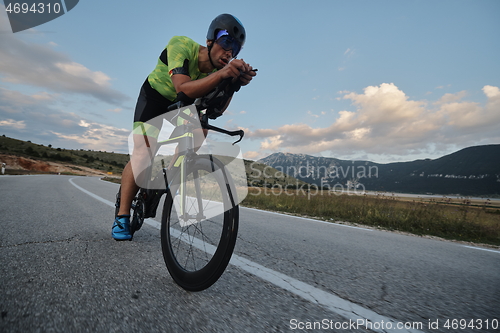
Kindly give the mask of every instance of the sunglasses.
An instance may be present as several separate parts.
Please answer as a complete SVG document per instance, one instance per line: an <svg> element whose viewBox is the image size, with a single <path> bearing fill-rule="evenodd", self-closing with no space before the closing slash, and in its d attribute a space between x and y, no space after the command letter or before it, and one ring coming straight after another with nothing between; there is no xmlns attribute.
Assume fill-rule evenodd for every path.
<svg viewBox="0 0 500 333"><path fill-rule="evenodd" d="M232 58L236 58L241 49L242 48L240 43L234 38L228 35L224 35L216 40L216 43L222 47L225 51L229 51L230 49L232 52Z"/></svg>

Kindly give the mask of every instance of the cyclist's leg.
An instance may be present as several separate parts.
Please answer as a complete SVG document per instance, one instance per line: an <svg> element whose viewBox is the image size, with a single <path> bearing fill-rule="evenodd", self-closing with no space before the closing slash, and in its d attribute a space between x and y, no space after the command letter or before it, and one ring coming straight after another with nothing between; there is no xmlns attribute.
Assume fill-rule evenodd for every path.
<svg viewBox="0 0 500 333"><path fill-rule="evenodd" d="M139 97L137 101L134 118L133 135L133 141L134 145L130 160L124 169L122 176L121 198L119 214L130 214L131 203L139 188L144 185L145 176L147 167L150 163L151 156L154 152L158 136L161 128L162 120L157 118L164 111L164 104L158 102L157 97L150 97L151 94L149 84L146 80L141 89Z"/></svg>
<svg viewBox="0 0 500 333"><path fill-rule="evenodd" d="M116 217L112 229L112 236L117 240L131 240L136 227L131 226L131 216L130 212L133 201L140 187L146 187L148 182L151 168L152 157L156 148L156 138L140 134L133 134L134 146L130 160L124 169L122 176L118 213ZM142 124L142 128L146 127Z"/></svg>
<svg viewBox="0 0 500 333"><path fill-rule="evenodd" d="M121 182L118 212L112 227L112 237L117 240L131 240L134 232L131 227L131 216L130 212L133 200L139 189L147 180L147 176L149 169L147 166L151 164L150 155L150 149L155 149L156 139L142 135L134 134L133 136L135 144L131 158L124 169Z"/></svg>
<svg viewBox="0 0 500 333"><path fill-rule="evenodd" d="M171 102L165 99L150 87L147 78L141 89L136 105L134 117L134 131L139 131L133 135L134 139L134 147L131 159L125 168L122 175L122 184L120 192L118 215L115 219L112 229L112 236L116 239L131 239L132 235L130 231L130 211L133 200L141 184L138 180L146 174L140 171L145 160L149 158L150 149L156 145L156 139L161 125L157 128L145 126L147 122L162 114L166 108Z"/></svg>
<svg viewBox="0 0 500 333"><path fill-rule="evenodd" d="M145 187L146 185L149 168L151 161L151 152L154 152L157 142L155 137L144 136L140 134L134 134L133 138L134 142L134 148L130 160L127 164L122 174L121 189L120 207L118 215L123 215L130 214L130 210L132 201L140 187Z"/></svg>
<svg viewBox="0 0 500 333"><path fill-rule="evenodd" d="M117 216L118 215L130 215L131 203L133 198L136 194L139 188L135 183L130 160L125 167L122 174L120 192L120 204Z"/></svg>

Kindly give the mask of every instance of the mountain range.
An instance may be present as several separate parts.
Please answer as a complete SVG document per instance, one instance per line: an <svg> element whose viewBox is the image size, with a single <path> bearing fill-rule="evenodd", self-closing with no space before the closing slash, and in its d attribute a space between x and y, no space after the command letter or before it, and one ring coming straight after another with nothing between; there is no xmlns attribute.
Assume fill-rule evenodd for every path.
<svg viewBox="0 0 500 333"><path fill-rule="evenodd" d="M355 161L313 156L304 154L278 153L273 154L256 162L245 161L249 186L280 186L290 188L302 188L307 183L333 190L361 190L424 194L430 194L500 197L500 144L469 147L437 159L428 159L405 162L383 164L366 161ZM92 168L105 173L120 174L129 157L129 155L89 150L71 150L56 148L10 138L4 135L0 137L0 162L7 162L7 169L23 169L35 171L32 159L44 162L41 169L46 169L51 162L59 162L74 170L80 171L81 167ZM22 166L22 160L30 165Z"/></svg>
<svg viewBox="0 0 500 333"><path fill-rule="evenodd" d="M313 156L304 154L275 153L258 161L300 180L325 188L340 190L362 190L407 193L476 196L500 196L500 145L489 145L469 147L436 159L429 159L383 164L366 161L355 161Z"/></svg>

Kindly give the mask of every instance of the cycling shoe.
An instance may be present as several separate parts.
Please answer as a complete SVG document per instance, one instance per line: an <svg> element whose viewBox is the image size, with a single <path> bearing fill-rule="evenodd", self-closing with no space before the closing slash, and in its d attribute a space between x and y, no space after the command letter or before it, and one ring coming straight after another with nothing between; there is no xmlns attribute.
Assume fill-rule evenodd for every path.
<svg viewBox="0 0 500 333"><path fill-rule="evenodd" d="M121 215L116 217L112 228L112 236L115 240L119 241L124 240L131 240L132 238L132 234L130 228L130 215Z"/></svg>

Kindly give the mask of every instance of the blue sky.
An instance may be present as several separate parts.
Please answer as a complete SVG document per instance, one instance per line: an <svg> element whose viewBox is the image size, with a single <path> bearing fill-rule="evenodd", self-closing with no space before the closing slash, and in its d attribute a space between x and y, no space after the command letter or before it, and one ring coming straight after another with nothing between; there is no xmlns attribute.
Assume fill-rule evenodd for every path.
<svg viewBox="0 0 500 333"><path fill-rule="evenodd" d="M55 147L127 152L127 137L130 132L135 104L141 84L154 67L159 55L172 36L185 35L204 45L208 26L214 17L223 12L232 13L242 21L247 31L247 42L239 57L260 70L253 82L236 94L226 114L213 123L219 126L245 129L247 134L241 145L245 158L257 159L279 151L351 159L366 159L381 163L438 157L468 146L500 143L500 37L500 1L475 0L471 1L231 1L155 1L129 2L110 0L100 2L81 0L73 10L54 20L24 32L12 33L4 7L0 5L0 134Z"/></svg>

